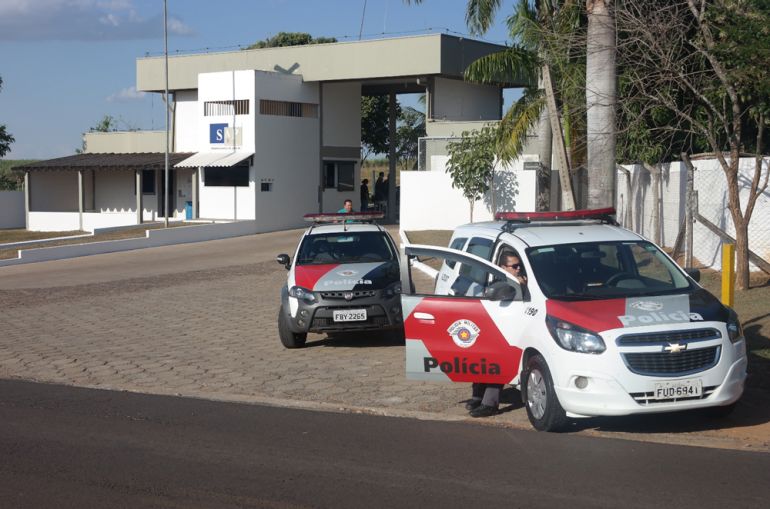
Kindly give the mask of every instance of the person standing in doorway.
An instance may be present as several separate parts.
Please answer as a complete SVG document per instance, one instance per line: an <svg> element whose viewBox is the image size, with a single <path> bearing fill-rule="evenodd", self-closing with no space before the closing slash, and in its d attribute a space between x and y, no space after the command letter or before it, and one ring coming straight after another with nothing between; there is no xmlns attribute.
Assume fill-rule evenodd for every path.
<svg viewBox="0 0 770 509"><path fill-rule="evenodd" d="M369 194L368 183L368 179L363 179L360 188L360 193L361 211L363 212L368 210Z"/></svg>
<svg viewBox="0 0 770 509"><path fill-rule="evenodd" d="M384 210L384 206L387 201L387 181L384 180L384 172L380 172L376 181L374 185L374 201L376 206L378 210Z"/></svg>

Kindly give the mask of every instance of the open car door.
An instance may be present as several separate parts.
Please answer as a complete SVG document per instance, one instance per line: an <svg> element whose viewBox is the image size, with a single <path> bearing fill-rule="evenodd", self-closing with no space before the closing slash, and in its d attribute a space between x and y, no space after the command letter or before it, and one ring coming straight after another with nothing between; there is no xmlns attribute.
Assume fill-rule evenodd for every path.
<svg viewBox="0 0 770 509"><path fill-rule="evenodd" d="M455 382L510 383L518 376L522 354L517 325L524 317L524 305L521 286L502 269L477 256L447 248L429 246L405 245L406 260L402 263L402 304L406 342L406 376L412 379L451 381ZM461 263L460 269L450 274L440 269L448 264L452 266Z"/></svg>

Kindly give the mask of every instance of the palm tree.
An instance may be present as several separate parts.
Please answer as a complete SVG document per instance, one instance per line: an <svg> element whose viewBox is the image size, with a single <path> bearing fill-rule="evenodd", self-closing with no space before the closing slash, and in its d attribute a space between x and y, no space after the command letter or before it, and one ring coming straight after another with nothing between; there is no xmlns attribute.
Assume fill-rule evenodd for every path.
<svg viewBox="0 0 770 509"><path fill-rule="evenodd" d="M614 14L611 0L586 0L586 10L588 22L586 45L586 91L587 159L589 184L588 189L588 208L606 207L614 205L615 197L616 154L615 113L617 100L615 46L616 35Z"/></svg>

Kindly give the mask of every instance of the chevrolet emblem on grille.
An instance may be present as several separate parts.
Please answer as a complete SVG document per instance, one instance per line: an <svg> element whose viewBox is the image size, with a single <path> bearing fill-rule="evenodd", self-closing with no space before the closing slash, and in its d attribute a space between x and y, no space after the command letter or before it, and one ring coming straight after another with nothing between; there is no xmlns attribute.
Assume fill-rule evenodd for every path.
<svg viewBox="0 0 770 509"><path fill-rule="evenodd" d="M344 295L345 300L349 301L353 299L353 292L345 292Z"/></svg>
<svg viewBox="0 0 770 509"><path fill-rule="evenodd" d="M688 345L685 343L686 344L674 343L669 343L669 345L663 348L663 350L672 353L679 353L686 350Z"/></svg>

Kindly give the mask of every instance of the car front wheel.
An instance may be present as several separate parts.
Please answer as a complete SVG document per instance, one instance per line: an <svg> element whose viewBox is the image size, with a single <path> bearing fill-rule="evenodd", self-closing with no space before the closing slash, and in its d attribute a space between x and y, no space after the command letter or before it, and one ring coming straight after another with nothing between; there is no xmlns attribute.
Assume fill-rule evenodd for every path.
<svg viewBox="0 0 770 509"><path fill-rule="evenodd" d="M561 407L555 392L550 371L544 358L539 353L530 357L527 361L522 386L522 394L528 417L533 427L540 431L558 431L564 428L568 422L565 410Z"/></svg>
<svg viewBox="0 0 770 509"><path fill-rule="evenodd" d="M278 322L278 331L280 339L284 347L291 349L304 347L307 337L307 333L293 333L289 327L288 318L282 307L279 309Z"/></svg>

